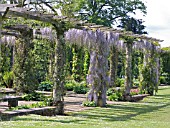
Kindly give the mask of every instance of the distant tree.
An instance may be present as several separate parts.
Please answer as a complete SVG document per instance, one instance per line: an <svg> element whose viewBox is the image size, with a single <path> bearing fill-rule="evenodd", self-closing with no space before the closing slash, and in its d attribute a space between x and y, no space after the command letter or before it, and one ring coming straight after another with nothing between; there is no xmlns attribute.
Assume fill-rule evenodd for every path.
<svg viewBox="0 0 170 128"><path fill-rule="evenodd" d="M148 34L146 33L148 32L144 31L145 27L143 24L144 21L141 19L136 19L132 17L127 16L127 17L122 18L120 21L120 25L118 25L118 27L123 28L127 31L131 31L136 34Z"/></svg>

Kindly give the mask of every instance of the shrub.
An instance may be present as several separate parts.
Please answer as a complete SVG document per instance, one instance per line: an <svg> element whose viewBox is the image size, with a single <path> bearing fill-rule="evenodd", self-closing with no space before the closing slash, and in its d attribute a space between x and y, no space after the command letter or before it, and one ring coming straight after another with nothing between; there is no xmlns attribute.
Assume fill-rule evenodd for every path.
<svg viewBox="0 0 170 128"><path fill-rule="evenodd" d="M75 86L79 84L79 83L74 80L67 80L65 85L65 89L68 91L73 91L74 87Z"/></svg>
<svg viewBox="0 0 170 128"><path fill-rule="evenodd" d="M52 97L50 98L45 98L45 100L43 101L46 106L52 106L53 104L53 98Z"/></svg>
<svg viewBox="0 0 170 128"><path fill-rule="evenodd" d="M123 78L119 78L117 79L115 85L116 83L116 87L120 87L124 86L125 79Z"/></svg>
<svg viewBox="0 0 170 128"><path fill-rule="evenodd" d="M68 91L73 91L73 89L75 85L71 83L66 83L65 85L65 89Z"/></svg>
<svg viewBox="0 0 170 128"><path fill-rule="evenodd" d="M160 83L162 84L166 84L167 82L166 77L164 76L160 76Z"/></svg>
<svg viewBox="0 0 170 128"><path fill-rule="evenodd" d="M86 81L82 81L81 83L80 81L80 85L85 86L83 87L87 87L87 85Z"/></svg>
<svg viewBox="0 0 170 128"><path fill-rule="evenodd" d="M45 82L41 82L38 87L38 90L43 91L51 91L53 86L52 82L48 81L43 81Z"/></svg>
<svg viewBox="0 0 170 128"><path fill-rule="evenodd" d="M113 88L109 88L107 91L106 95L107 93L107 97L108 96L112 95L114 93L114 89Z"/></svg>
<svg viewBox="0 0 170 128"><path fill-rule="evenodd" d="M65 87L67 91L73 91L78 94L86 94L88 90L87 85L85 81L79 82L81 83L74 81L76 80L70 80L66 81Z"/></svg>
<svg viewBox="0 0 170 128"><path fill-rule="evenodd" d="M9 89L10 88L13 86L13 81L14 75L12 71L10 72L5 72L3 78L3 80Z"/></svg>
<svg viewBox="0 0 170 128"><path fill-rule="evenodd" d="M86 94L88 92L88 88L83 85L76 85L78 86L74 86L73 91L78 94Z"/></svg>
<svg viewBox="0 0 170 128"><path fill-rule="evenodd" d="M134 86L139 87L139 80L137 79L135 79L133 80Z"/></svg>
<svg viewBox="0 0 170 128"><path fill-rule="evenodd" d="M118 101L119 98L116 93L111 94L113 95L108 96L108 100L111 101Z"/></svg>
<svg viewBox="0 0 170 128"><path fill-rule="evenodd" d="M93 101L89 102L91 101L85 101L81 104L84 106L89 107L96 107L97 106L95 102Z"/></svg>
<svg viewBox="0 0 170 128"><path fill-rule="evenodd" d="M109 88L107 92L108 100L113 101L122 101L123 100L123 96L124 90L123 88L110 88L110 90Z"/></svg>
<svg viewBox="0 0 170 128"><path fill-rule="evenodd" d="M23 97L24 100L29 101L41 101L45 100L46 97L42 94L35 92L33 92L29 94L25 94Z"/></svg>

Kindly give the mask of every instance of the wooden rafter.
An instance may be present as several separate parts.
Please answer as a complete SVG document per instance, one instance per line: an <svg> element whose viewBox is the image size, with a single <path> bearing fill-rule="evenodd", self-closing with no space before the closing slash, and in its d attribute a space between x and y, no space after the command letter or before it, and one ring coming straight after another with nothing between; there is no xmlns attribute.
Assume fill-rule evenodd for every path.
<svg viewBox="0 0 170 128"><path fill-rule="evenodd" d="M1 34L7 36L12 36L19 37L21 35L16 32L14 32L2 31Z"/></svg>

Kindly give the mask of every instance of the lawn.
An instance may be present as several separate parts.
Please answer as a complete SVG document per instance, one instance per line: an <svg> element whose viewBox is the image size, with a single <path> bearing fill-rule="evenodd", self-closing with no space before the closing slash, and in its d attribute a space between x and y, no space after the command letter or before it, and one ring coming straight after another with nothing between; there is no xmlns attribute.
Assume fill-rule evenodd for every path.
<svg viewBox="0 0 170 128"><path fill-rule="evenodd" d="M1 121L0 124L0 128L170 128L170 86L159 87L159 93L155 96L150 96L146 98L142 101L136 103L132 103L126 102L126 103L110 105L106 108L98 108L98 107L91 110L81 111L83 112L70 113L70 116L62 116L48 117L36 115L22 116L13 118L11 121Z"/></svg>

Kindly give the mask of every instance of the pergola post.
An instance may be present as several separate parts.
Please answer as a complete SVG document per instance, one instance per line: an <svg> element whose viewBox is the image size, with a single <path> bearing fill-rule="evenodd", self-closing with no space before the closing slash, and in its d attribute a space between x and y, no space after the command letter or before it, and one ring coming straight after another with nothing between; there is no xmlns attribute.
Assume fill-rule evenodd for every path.
<svg viewBox="0 0 170 128"><path fill-rule="evenodd" d="M90 90L87 97L88 101L93 101L95 102L97 106L103 107L106 106L106 94L108 83L107 75L108 65L107 67L108 63L107 57L108 53L104 54L99 53L95 51L91 51L90 56L90 63L89 72L87 76L87 80L89 87L90 85Z"/></svg>
<svg viewBox="0 0 170 128"><path fill-rule="evenodd" d="M65 78L64 73L65 73L64 69L65 61L65 48L64 39L63 35L58 35L56 41L55 52L54 69L53 80L54 84L53 89L53 105L56 106L56 114L58 114L63 115L64 113L64 86Z"/></svg>
<svg viewBox="0 0 170 128"><path fill-rule="evenodd" d="M133 42L130 42L129 41L125 42L126 44L126 55L125 70L125 90L124 97L125 95L125 100L130 100L129 97L130 99L129 95L130 97L130 90L132 87L132 46Z"/></svg>

